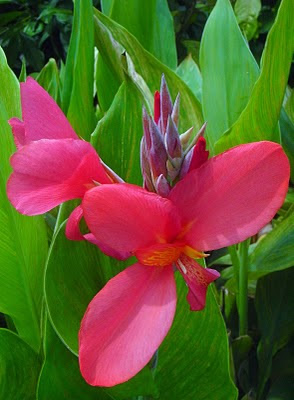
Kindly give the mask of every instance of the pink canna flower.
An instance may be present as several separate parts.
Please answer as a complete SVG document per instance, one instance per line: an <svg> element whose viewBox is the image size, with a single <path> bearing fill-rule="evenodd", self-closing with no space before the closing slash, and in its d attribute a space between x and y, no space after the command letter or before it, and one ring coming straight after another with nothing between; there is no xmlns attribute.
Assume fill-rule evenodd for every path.
<svg viewBox="0 0 294 400"><path fill-rule="evenodd" d="M79 359L82 375L89 384L97 386L112 386L129 380L148 363L170 329L176 309L176 289L174 277L175 268L181 273L189 288L187 299L192 310L200 310L204 307L208 284L219 277L218 271L203 268L194 260L205 256L204 252L238 243L255 234L272 219L285 198L289 177L289 163L282 149L277 143L260 142L241 145L206 161L199 167L189 172L171 190L166 198L131 184L108 184L93 188L85 193L81 206L86 222L94 238L119 254L134 255L138 261L111 279L90 303L82 321L79 336Z"/></svg>
<svg viewBox="0 0 294 400"><path fill-rule="evenodd" d="M7 186L8 198L16 209L22 214L31 215L41 214L68 200L76 198L82 198L87 191L99 184L110 183L122 181L108 167L103 164L95 150L88 142L79 139L59 107L44 89L32 78L28 78L26 82L21 84L22 121L14 117L9 121L18 151L11 158L11 164L13 168L13 172L9 179ZM74 212L67 230L67 237L77 239L71 225L78 212ZM80 236L79 241L85 238Z"/></svg>

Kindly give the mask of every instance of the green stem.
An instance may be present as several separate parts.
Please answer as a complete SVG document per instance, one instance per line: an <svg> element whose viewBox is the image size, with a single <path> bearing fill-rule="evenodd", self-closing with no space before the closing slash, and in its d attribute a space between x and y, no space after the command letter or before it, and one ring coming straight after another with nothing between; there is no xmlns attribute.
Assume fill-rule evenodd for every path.
<svg viewBox="0 0 294 400"><path fill-rule="evenodd" d="M238 294L239 300L238 304L239 312L239 336L246 335L248 328L248 250L250 242L250 239L248 239L243 242L239 244L239 257L240 261L239 278L239 290Z"/></svg>
<svg viewBox="0 0 294 400"><path fill-rule="evenodd" d="M54 230L53 236L54 235L57 233L58 229L62 223L65 219L65 203L62 203L59 208L59 209L55 225Z"/></svg>
<svg viewBox="0 0 294 400"><path fill-rule="evenodd" d="M240 263L236 245L231 245L233 246L229 246L228 249L231 259L233 267L235 280L236 280L237 292L238 292L239 279Z"/></svg>

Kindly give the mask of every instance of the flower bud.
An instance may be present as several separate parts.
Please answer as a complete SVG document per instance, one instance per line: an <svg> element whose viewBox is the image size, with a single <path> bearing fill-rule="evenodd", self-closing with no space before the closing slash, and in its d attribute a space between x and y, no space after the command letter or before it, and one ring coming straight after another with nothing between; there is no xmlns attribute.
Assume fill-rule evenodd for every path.
<svg viewBox="0 0 294 400"><path fill-rule="evenodd" d="M173 109L171 97L166 83L164 75L162 75L161 85L160 92L160 109L161 125L160 129L162 134L164 135L165 133L169 114L170 116L171 114Z"/></svg>
<svg viewBox="0 0 294 400"><path fill-rule="evenodd" d="M161 174L157 179L156 182L156 191L160 196L164 197L168 197L168 196L170 192L171 188L166 178Z"/></svg>
<svg viewBox="0 0 294 400"><path fill-rule="evenodd" d="M176 126L174 122L170 116L169 115L165 139L165 143L168 155L173 159L176 158L181 158L182 156L182 147L178 131Z"/></svg>

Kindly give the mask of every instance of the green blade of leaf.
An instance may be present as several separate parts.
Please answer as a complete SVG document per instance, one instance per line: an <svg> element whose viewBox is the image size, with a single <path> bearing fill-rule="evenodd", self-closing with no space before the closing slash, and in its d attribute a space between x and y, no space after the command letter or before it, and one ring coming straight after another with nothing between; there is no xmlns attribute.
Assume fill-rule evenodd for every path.
<svg viewBox="0 0 294 400"><path fill-rule="evenodd" d="M45 330L44 350L45 358L42 368L38 384L37 395L37 400L41 400L56 399L61 400L65 399L102 400L107 400L111 399L102 388L96 388L89 385L84 381L79 371L78 360L64 345L60 340L54 331L49 321L47 319Z"/></svg>
<svg viewBox="0 0 294 400"><path fill-rule="evenodd" d="M227 129L231 127L238 118L245 107L259 73L258 66L239 28L232 8L229 0L218 0L216 5L211 13L205 26L201 42L200 53L200 64L203 80L202 101L204 118L207 122L207 137L212 150L215 143Z"/></svg>
<svg viewBox="0 0 294 400"><path fill-rule="evenodd" d="M73 242L68 240L65 236L65 223L60 228L53 241L47 264L45 280L45 292L47 305L50 319L55 330L63 341L73 354L77 355L78 351L78 333L81 320L89 303L106 282L126 266L132 264L132 259L127 262L119 262L106 256L99 251L97 247L87 242ZM135 377L126 383L107 389L106 393L112 396L116 399L125 399L132 396L139 395L143 395L156 394L157 392L150 369L146 367Z"/></svg>
<svg viewBox="0 0 294 400"><path fill-rule="evenodd" d="M258 244L250 256L249 261L249 279L256 279L272 272L288 268L294 265L294 251L293 247L294 239L294 213L293 213L281 222L270 232L266 236L260 240Z"/></svg>
<svg viewBox="0 0 294 400"><path fill-rule="evenodd" d="M36 79L39 84L47 91L54 100L60 103L59 95L60 93L60 86L59 73L57 65L55 60L51 58L48 62L43 68L38 75Z"/></svg>
<svg viewBox="0 0 294 400"><path fill-rule="evenodd" d="M223 135L216 144L215 148L217 153L221 152L238 144L262 140L271 140L276 142L280 141L278 122L289 73L292 58L293 50L294 27L292 19L292 13L293 5L292 0L283 0L281 4L274 24L269 32L262 57L260 76L255 85L246 107L232 128Z"/></svg>
<svg viewBox="0 0 294 400"><path fill-rule="evenodd" d="M40 367L40 363L37 354L23 341L14 333L5 329L0 329L0 346L1 350L0 355L0 398L7 400L34 400L36 397L36 388Z"/></svg>
<svg viewBox="0 0 294 400"><path fill-rule="evenodd" d="M103 12L110 18L121 25L139 40L142 46L159 60L173 70L177 68L177 58L175 38L173 23L173 19L166 0L142 0L139 2L136 0L102 0L102 6Z"/></svg>
<svg viewBox="0 0 294 400"><path fill-rule="evenodd" d="M211 289L208 292L207 301L205 309L199 312L190 312L186 298L187 290L183 278L178 275L177 282L178 302L176 316L170 331L159 349L158 356L158 364L155 379L159 388L161 400L195 399L200 400L216 399L221 400L233 400L237 398L237 392L229 373L229 359L228 340L225 325Z"/></svg>
<svg viewBox="0 0 294 400"><path fill-rule="evenodd" d="M111 167L118 175L128 182L140 185L142 185L142 178L140 170L140 143L142 135L142 99L135 85L128 78L121 86L115 97L112 105L104 118L100 120L92 136L92 143L105 163Z"/></svg>
<svg viewBox="0 0 294 400"><path fill-rule="evenodd" d="M253 38L258 27L258 21L257 21L261 8L261 0L237 0L235 4L234 9L236 16L238 22L247 40L251 40Z"/></svg>
<svg viewBox="0 0 294 400"><path fill-rule="evenodd" d="M154 92L159 89L161 76L164 72L173 100L179 92L181 96L180 125L180 131L184 131L193 126L196 132L202 125L203 121L200 104L186 84L171 70L159 61L142 47L136 38L125 29L95 9L94 27L95 29L95 43L98 48L101 55L117 79L121 78L124 68L123 61L119 56L117 51L113 47L113 42L118 42L126 50L132 61L136 71L144 80L152 92Z"/></svg>
<svg viewBox="0 0 294 400"><path fill-rule="evenodd" d="M94 73L94 50L93 17L92 0L76 0L74 3L74 17L71 38L66 61L63 91L62 96L63 110L67 116L76 132L85 139L89 139L89 135L93 131L95 124L95 117L93 103Z"/></svg>
<svg viewBox="0 0 294 400"><path fill-rule="evenodd" d="M281 143L288 157L290 163L291 171L291 181L294 182L294 129L294 125L288 115L285 111L283 107L282 107L280 119L279 124L280 122L281 136Z"/></svg>
<svg viewBox="0 0 294 400"><path fill-rule="evenodd" d="M199 102L201 102L202 92L202 78L201 73L197 65L193 59L191 54L189 54L181 63L178 67L176 71L177 73L192 91Z"/></svg>
<svg viewBox="0 0 294 400"><path fill-rule="evenodd" d="M259 326L261 333L261 339L258 346L259 378L259 383L257 399L263 398L264 387L266 382L270 375L272 362L272 358L280 348L287 344L288 341L293 334L294 326L294 316L293 312L294 304L294 294L292 285L294 277L294 268L273 273L259 279L257 285L255 302Z"/></svg>
<svg viewBox="0 0 294 400"><path fill-rule="evenodd" d="M21 338L31 345L35 350L39 350L40 342L40 324L39 324L43 294L42 285L43 270L47 253L47 245L46 228L42 217L26 217L20 214L12 207L7 198L6 191L6 183L11 171L9 159L15 149L10 127L7 122L10 117L21 116L19 86L18 81L8 66L3 51L0 49L0 104L0 122L1 126L0 145L0 237L0 311L11 316Z"/></svg>

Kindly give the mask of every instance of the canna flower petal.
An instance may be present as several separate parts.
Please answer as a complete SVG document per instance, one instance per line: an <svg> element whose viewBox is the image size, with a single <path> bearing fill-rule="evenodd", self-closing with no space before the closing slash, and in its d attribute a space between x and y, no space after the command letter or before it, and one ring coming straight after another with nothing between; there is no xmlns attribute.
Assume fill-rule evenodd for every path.
<svg viewBox="0 0 294 400"><path fill-rule="evenodd" d="M90 188L95 186L94 182L105 183L111 182L104 169L97 154L92 146L86 141L70 139L54 140L43 139L22 147L11 158L11 164L14 170L7 184L7 190L8 198L16 209L21 213L28 215L34 215L41 214L51 209L65 201L76 198L82 198L85 192Z"/></svg>
<svg viewBox="0 0 294 400"><path fill-rule="evenodd" d="M83 318L79 334L79 358L81 373L88 383L95 386L112 386L128 380L141 370L150 360L170 329L174 317L176 306L176 289L172 267L159 268L143 266L137 263L129 267L109 281L103 289L92 300Z"/></svg>
<svg viewBox="0 0 294 400"><path fill-rule="evenodd" d="M220 274L218 271L212 269L206 268L201 267L196 261L186 255L182 254L180 258L176 263L177 267L184 279L189 288L187 296L187 300L190 305L191 311L200 311L205 307L207 290L209 284L219 278Z"/></svg>
<svg viewBox="0 0 294 400"><path fill-rule="evenodd" d="M67 222L66 227L66 236L69 240L73 240L77 241L86 240L95 245L104 253L109 256L113 257L120 260L124 260L130 257L132 253L126 252L119 252L112 249L100 241L98 241L92 233L87 233L83 235L80 230L79 226L80 222L83 217L83 210L81 206L77 206L70 215Z"/></svg>
<svg viewBox="0 0 294 400"><path fill-rule="evenodd" d="M173 240L180 231L180 221L178 211L171 201L149 192L137 186L129 184L113 184L109 185L103 185L88 191L85 195L82 204L84 215L87 225L97 240L119 252L135 252L138 248L143 248L156 243L164 243Z"/></svg>
<svg viewBox="0 0 294 400"><path fill-rule="evenodd" d="M33 141L36 141L42 139L65 139L67 138L78 139L78 137L72 128L70 124L61 110L49 94L33 79L29 77L26 82L20 84L21 97L22 113L23 122L15 118L9 120L16 142L18 148Z"/></svg>
<svg viewBox="0 0 294 400"><path fill-rule="evenodd" d="M185 232L182 236L182 240L186 241L191 246L201 251L217 249L242 241L255 234L267 223L272 219L284 200L287 191L290 171L288 160L280 145L266 141L262 142L240 145L206 161L201 167L187 174L185 178L176 185L169 196L170 200L176 205L181 214Z"/></svg>

